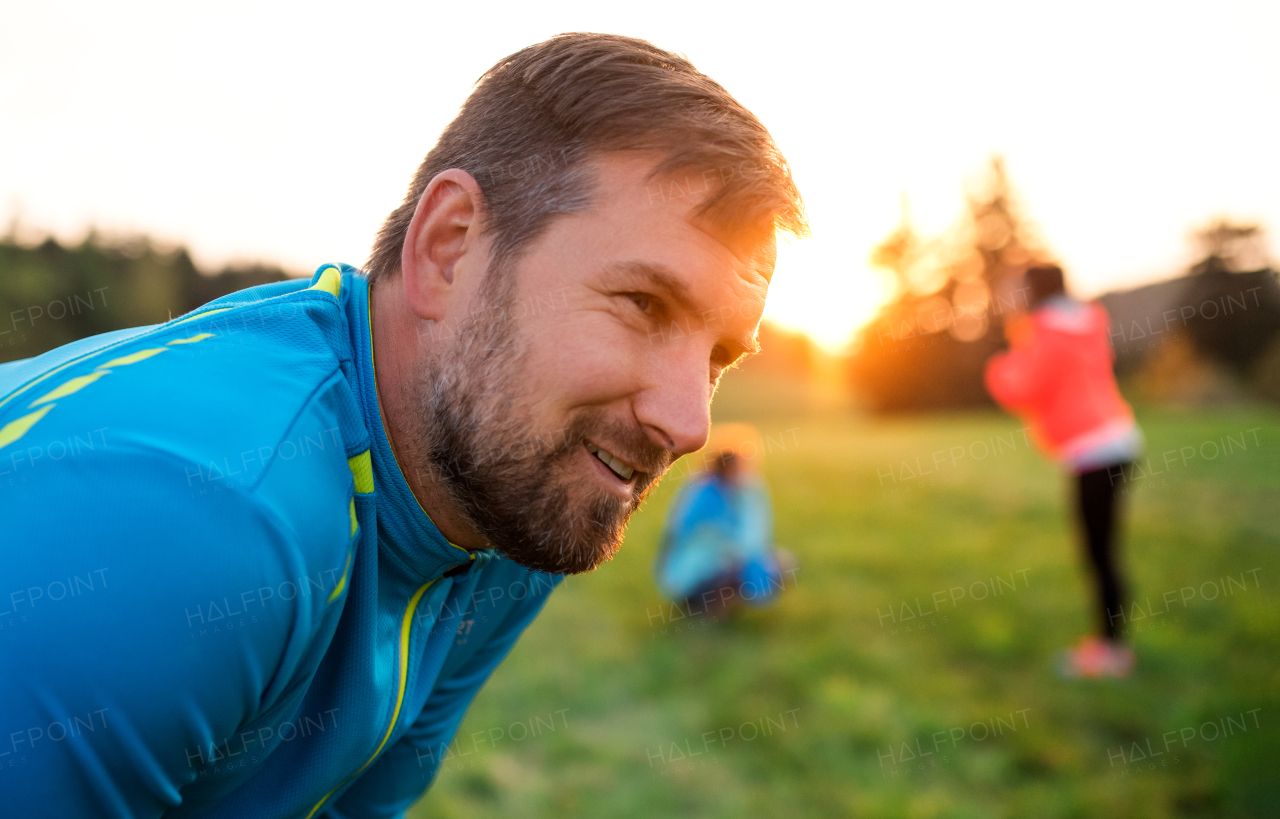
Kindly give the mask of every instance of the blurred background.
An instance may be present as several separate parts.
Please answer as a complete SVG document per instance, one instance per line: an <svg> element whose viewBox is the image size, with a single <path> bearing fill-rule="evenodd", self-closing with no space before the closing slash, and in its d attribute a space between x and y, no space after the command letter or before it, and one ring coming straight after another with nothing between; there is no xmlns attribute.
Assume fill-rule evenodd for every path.
<svg viewBox="0 0 1280 819"><path fill-rule="evenodd" d="M1167 817L1280 815L1280 300L1274 231L1280 229L1280 7L1272 3L889 4L840 9L809 4L708 9L654 2L631 10L584 3L486 9L408 4L54 2L6 8L0 81L0 361L25 358L86 335L176 317L225 292L310 271L324 262L363 263L380 222L400 201L413 170L484 70L505 54L564 30L628 33L686 55L760 116L786 153L808 205L814 236L782 247L761 335L765 352L726 377L713 409L716 421L751 421L763 433L778 539L801 566L777 604L722 624L687 616L658 595L650 572L666 508L690 465L679 464L634 521L621 555L593 574L568 580L479 697L415 817L552 816ZM982 363L1003 344L1003 318L1024 305L1015 278L1031 261L1061 262L1072 290L1107 306L1120 383L1148 439L1128 492L1123 558L1138 609L1126 615L1138 669L1125 681L1068 681L1054 674L1054 654L1089 629L1088 587L1058 469L1031 449L1021 422L997 411L981 385Z"/></svg>

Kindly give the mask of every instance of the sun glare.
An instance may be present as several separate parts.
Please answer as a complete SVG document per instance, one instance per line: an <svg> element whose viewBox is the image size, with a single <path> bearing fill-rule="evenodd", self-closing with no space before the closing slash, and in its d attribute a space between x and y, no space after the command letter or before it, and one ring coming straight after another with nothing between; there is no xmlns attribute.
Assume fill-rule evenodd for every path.
<svg viewBox="0 0 1280 819"><path fill-rule="evenodd" d="M868 267L864 259L834 236L816 235L806 240L780 243L776 271L772 281L764 316L766 320L788 329L803 331L828 352L835 353L843 351L853 337L854 331L872 318L878 309L891 296L892 288L885 275Z"/></svg>

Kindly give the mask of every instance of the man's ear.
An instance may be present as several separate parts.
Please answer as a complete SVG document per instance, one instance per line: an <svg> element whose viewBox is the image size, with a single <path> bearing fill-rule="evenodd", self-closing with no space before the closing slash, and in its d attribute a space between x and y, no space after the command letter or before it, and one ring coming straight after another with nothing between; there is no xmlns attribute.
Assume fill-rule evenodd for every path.
<svg viewBox="0 0 1280 819"><path fill-rule="evenodd" d="M402 282L409 308L421 320L442 321L448 316L450 304L459 297L459 292L469 290L475 283L461 280L462 268L478 270L481 276L487 268L487 256L481 238L483 224L481 191L473 177L461 169L448 169L435 176L423 191L407 231L401 257Z"/></svg>

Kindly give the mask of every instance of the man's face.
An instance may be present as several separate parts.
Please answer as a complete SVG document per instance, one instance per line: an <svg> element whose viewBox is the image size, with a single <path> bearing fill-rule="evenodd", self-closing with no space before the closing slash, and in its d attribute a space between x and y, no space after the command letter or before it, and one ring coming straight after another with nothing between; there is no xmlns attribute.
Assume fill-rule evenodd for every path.
<svg viewBox="0 0 1280 819"><path fill-rule="evenodd" d="M493 546L527 567L560 574L591 570L616 552L626 522L646 493L677 457L701 448L708 436L710 402L722 370L752 349L775 257L772 235L749 247L731 246L691 221L702 194L663 195L686 187L645 180L654 160L610 155L598 161L596 195L590 211L557 218L509 269L492 271L454 340L418 387L426 411L421 434L433 468L468 520Z"/></svg>

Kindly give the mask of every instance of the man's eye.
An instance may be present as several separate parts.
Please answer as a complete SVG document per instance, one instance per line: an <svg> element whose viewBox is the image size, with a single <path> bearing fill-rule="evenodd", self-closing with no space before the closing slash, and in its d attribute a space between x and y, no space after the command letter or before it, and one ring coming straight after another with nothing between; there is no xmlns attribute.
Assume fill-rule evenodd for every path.
<svg viewBox="0 0 1280 819"><path fill-rule="evenodd" d="M721 347L717 346L713 351L710 362L710 379L712 383L716 383L722 377L724 373L733 363L733 357L725 350Z"/></svg>
<svg viewBox="0 0 1280 819"><path fill-rule="evenodd" d="M627 295L636 305L641 311L647 315L653 311L654 305L654 300L650 296L640 293L632 293Z"/></svg>

